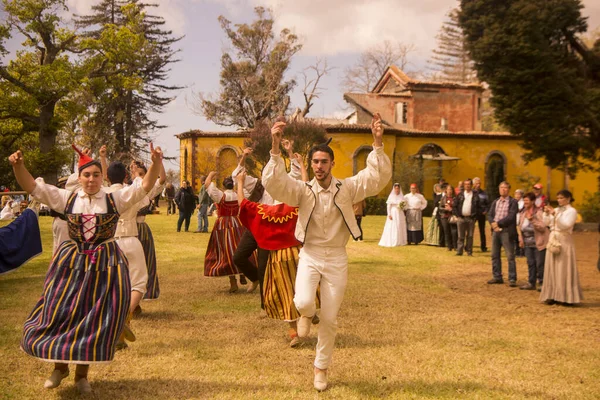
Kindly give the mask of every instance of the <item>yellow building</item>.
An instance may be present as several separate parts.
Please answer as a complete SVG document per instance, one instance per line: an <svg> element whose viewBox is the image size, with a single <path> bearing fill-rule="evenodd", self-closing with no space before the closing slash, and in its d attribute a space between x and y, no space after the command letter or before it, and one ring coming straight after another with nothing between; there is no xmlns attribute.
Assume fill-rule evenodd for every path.
<svg viewBox="0 0 600 400"><path fill-rule="evenodd" d="M345 120L323 122L335 154L334 176L341 178L351 176L364 167L367 154L371 149L372 138L369 124L374 113L380 113L385 126L384 143L385 151L393 162L394 180L401 182L403 191L407 193L409 182L416 182L426 198L432 199L433 184L442 178L454 186L466 178L480 177L484 188L493 195L498 184L503 180L510 182L513 191L518 188L529 189L536 182L542 183L547 196L553 200L557 191L566 188L572 191L575 199L581 199L585 191L594 192L598 189L598 174L590 172L581 172L571 181L563 171L550 170L541 159L525 164L522 158L523 152L518 140L506 132L481 132L481 86L475 84L463 85L451 83L426 82L412 80L396 67L390 67L370 94L347 93L344 97L356 110ZM196 192L200 185L200 176L216 169L221 178L231 173L243 148L244 132L213 133L198 131L191 131L176 135L180 140L180 156L181 178L191 181ZM391 182L379 195L386 196L391 189Z"/></svg>

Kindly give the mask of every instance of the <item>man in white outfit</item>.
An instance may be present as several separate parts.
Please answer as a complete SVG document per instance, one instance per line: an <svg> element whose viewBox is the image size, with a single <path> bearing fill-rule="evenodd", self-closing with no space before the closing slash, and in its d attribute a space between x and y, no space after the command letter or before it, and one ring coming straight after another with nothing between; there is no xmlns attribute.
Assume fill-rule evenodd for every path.
<svg viewBox="0 0 600 400"><path fill-rule="evenodd" d="M343 299L347 281L347 258L346 247L350 234L356 239L361 233L354 216L353 205L367 197L378 194L390 180L392 172L390 160L383 150L383 129L379 115L372 122L373 148L367 159L367 167L352 177L340 180L331 175L331 169L334 165L333 151L325 144L314 146L308 153L315 179L307 183L292 179L287 174L284 162L280 155L280 144L285 122L276 122L272 128L272 142L271 159L263 171L262 184L274 199L299 208L298 220L295 230L295 237L304 244L299 256L298 272L296 277L294 302L301 315L298 325L298 335L303 338L309 334L312 318L316 312L315 303L316 289L320 282L321 307L320 322L314 373L314 388L320 391L327 389L327 370L331 362L337 326L337 315Z"/></svg>

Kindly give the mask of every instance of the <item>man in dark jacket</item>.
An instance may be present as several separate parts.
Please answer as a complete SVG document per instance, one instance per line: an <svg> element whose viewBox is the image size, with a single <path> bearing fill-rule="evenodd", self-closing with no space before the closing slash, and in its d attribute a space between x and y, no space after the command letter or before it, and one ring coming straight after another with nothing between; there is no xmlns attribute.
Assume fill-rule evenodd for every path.
<svg viewBox="0 0 600 400"><path fill-rule="evenodd" d="M509 280L510 287L516 287L517 274L516 269L514 239L517 235L516 224L516 218L518 210L518 204L516 200L509 196L510 184L504 181L499 186L500 197L492 203L487 214L487 218L491 225L493 231L492 238L492 261L493 277L487 284L502 284L503 282L500 252L502 246L504 249L508 260Z"/></svg>
<svg viewBox="0 0 600 400"><path fill-rule="evenodd" d="M191 216L194 210L195 206L195 197L193 193L189 181L183 181L180 189L175 198L175 201L179 209L179 219L177 225L177 232L181 232L181 227L185 219L185 231L188 232L190 223Z"/></svg>
<svg viewBox="0 0 600 400"><path fill-rule="evenodd" d="M480 202L480 213L476 217L476 219L478 226L480 238L480 247L482 252L487 252L486 239L486 231L487 214L489 207L489 198L486 192L481 187L481 179L477 177L473 179L473 192L478 195Z"/></svg>
<svg viewBox="0 0 600 400"><path fill-rule="evenodd" d="M200 179L201 187L198 196L198 207L197 205L198 213L198 224L197 228L196 233L208 233L208 209L213 202L212 201L204 185L206 177L202 175Z"/></svg>
<svg viewBox="0 0 600 400"><path fill-rule="evenodd" d="M457 228L458 232L457 251L456 256L463 256L463 249L466 249L467 255L472 257L474 227L477 215L480 213L480 203L479 198L472 190L472 180L469 178L463 181L463 191L457 195L453 203L453 214L458 217ZM466 247L465 244L465 238L466 240Z"/></svg>

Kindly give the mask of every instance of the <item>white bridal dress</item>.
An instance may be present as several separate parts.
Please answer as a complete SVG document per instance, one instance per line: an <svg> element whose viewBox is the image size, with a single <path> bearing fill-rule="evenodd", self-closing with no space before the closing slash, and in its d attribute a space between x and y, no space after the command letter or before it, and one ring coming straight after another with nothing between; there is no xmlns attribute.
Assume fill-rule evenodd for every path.
<svg viewBox="0 0 600 400"><path fill-rule="evenodd" d="M401 201L404 201L404 197L401 190L399 194L395 194L393 188L387 200L387 212L388 216L385 223L384 230L379 245L385 247L393 247L407 245L407 235L406 220L404 212L398 207ZM392 219L389 218L391 215Z"/></svg>

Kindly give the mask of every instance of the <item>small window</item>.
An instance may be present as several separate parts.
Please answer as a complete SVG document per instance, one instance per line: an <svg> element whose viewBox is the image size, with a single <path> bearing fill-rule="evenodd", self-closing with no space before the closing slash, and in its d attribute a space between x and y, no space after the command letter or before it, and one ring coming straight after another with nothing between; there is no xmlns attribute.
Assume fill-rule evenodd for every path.
<svg viewBox="0 0 600 400"><path fill-rule="evenodd" d="M407 102L399 102L395 104L395 123L400 124L406 125L407 124L408 104Z"/></svg>

